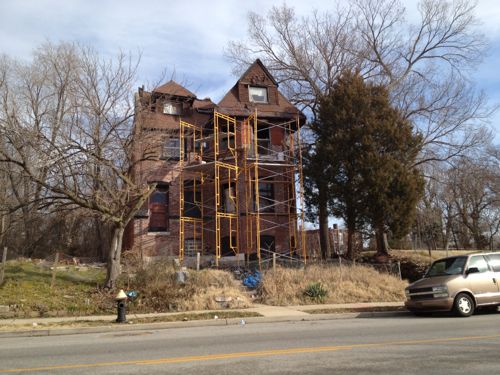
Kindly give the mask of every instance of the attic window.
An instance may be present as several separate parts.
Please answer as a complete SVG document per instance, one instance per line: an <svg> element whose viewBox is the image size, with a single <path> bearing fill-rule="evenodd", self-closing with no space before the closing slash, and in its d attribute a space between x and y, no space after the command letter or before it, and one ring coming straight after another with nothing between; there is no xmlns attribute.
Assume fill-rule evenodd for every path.
<svg viewBox="0 0 500 375"><path fill-rule="evenodd" d="M249 98L250 102L259 103L268 103L268 101L267 88L263 87L249 86Z"/></svg>
<svg viewBox="0 0 500 375"><path fill-rule="evenodd" d="M164 114L175 115L181 115L182 109L182 105L181 103L167 102L163 104L163 112Z"/></svg>

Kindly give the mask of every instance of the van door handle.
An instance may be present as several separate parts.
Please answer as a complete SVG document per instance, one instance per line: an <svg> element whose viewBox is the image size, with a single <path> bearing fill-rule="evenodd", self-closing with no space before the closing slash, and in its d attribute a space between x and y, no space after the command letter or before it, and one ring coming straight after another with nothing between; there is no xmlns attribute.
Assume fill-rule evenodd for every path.
<svg viewBox="0 0 500 375"><path fill-rule="evenodd" d="M493 278L493 281L496 285L497 281L496 283L496 278Z"/></svg>

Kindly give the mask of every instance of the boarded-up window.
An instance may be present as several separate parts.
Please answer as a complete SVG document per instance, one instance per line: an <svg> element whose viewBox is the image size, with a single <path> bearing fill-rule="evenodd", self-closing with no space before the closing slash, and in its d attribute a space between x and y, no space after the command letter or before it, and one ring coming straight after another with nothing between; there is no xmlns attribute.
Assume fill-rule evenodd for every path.
<svg viewBox="0 0 500 375"><path fill-rule="evenodd" d="M280 127L276 126L274 126L270 128L271 138L271 144L277 146L275 145L279 146L283 145L284 141L284 129Z"/></svg>
<svg viewBox="0 0 500 375"><path fill-rule="evenodd" d="M149 221L149 232L163 232L168 230L168 185L159 185L156 189L152 194L149 201L150 220Z"/></svg>

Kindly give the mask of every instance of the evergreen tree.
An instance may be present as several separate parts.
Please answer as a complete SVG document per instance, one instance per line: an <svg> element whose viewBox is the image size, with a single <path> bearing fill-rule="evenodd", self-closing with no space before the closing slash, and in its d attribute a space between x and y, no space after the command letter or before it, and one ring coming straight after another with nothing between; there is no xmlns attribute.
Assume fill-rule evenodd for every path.
<svg viewBox="0 0 500 375"><path fill-rule="evenodd" d="M348 256L353 256L352 235L354 231L368 226L375 234L377 241L377 253L382 256L387 254L385 235L388 231L396 238L405 235L414 217L416 204L423 191L423 176L412 166L421 146L421 136L414 133L412 125L395 109L391 107L387 90L381 86L366 83L359 75L348 72L344 72L329 94L321 99L318 120L312 128L320 140L329 164L329 174L324 176L328 181L330 196L330 209L332 214L343 218L351 235L348 239Z"/></svg>

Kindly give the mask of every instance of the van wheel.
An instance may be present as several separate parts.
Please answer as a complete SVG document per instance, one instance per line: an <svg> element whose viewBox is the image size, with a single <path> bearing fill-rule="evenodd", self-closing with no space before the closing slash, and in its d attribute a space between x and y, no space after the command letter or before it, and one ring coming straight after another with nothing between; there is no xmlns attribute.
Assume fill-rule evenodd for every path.
<svg viewBox="0 0 500 375"><path fill-rule="evenodd" d="M474 312L475 307L473 299L467 294L465 293L461 293L456 296L454 303L454 312L459 316L463 317L467 317L471 316Z"/></svg>

